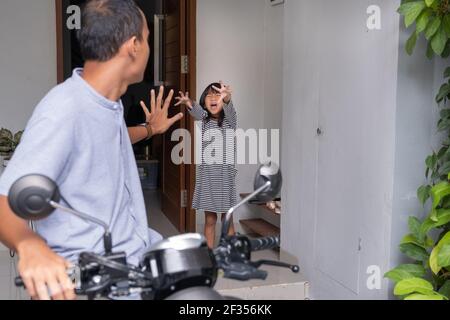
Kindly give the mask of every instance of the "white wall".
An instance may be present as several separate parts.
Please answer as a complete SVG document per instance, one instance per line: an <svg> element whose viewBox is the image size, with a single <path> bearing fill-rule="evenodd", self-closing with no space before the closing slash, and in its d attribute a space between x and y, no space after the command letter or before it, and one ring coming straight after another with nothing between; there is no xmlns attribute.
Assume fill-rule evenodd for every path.
<svg viewBox="0 0 450 320"><path fill-rule="evenodd" d="M15 131L22 130L30 117L34 108L47 92L51 88L56 84L56 36L54 0L31 1L27 0L1 0L0 5L0 41L1 45L0 58L0 95L1 99L0 112L0 127L6 127Z"/></svg>
<svg viewBox="0 0 450 320"><path fill-rule="evenodd" d="M282 121L283 91L283 55L284 33L284 5L271 6L269 0L265 0L264 33L264 86L264 101L263 124L263 128L281 129Z"/></svg>
<svg viewBox="0 0 450 320"><path fill-rule="evenodd" d="M1 0L0 5L0 41L1 45L0 58L0 127L5 127L15 132L24 129L35 107L38 103L52 87L56 85L56 46L55 5L53 0L30 1L24 0Z"/></svg>
<svg viewBox="0 0 450 320"><path fill-rule="evenodd" d="M388 267L390 248L390 229L394 175L395 124L399 21L396 11L399 1L383 0L374 1L360 0L326 1L297 0L285 2L285 16L283 136L283 167L286 173L283 197L282 236L283 249L298 256L306 278L311 282L312 297L316 299L335 299L386 298L388 293L386 280L381 290L369 291L366 285L366 268L374 264L384 270ZM367 9L372 4L380 5L382 17L382 30L369 32L366 27ZM325 132L317 137L318 126Z"/></svg>
<svg viewBox="0 0 450 320"><path fill-rule="evenodd" d="M56 40L55 11L54 0L41 0L37 1L21 0L1 0L0 5L0 42L1 46L0 55L0 127L5 127L15 132L23 129L37 104L56 83ZM0 299L17 298L17 290L10 282L11 278L10 273L14 272L14 268L10 267L9 255L0 243L0 285Z"/></svg>
<svg viewBox="0 0 450 320"><path fill-rule="evenodd" d="M239 127L246 130L250 128L261 129L277 129L281 128L282 106L282 62L283 6L272 7L267 0L198 0L197 17L197 98L206 86L212 82L222 80L232 85L234 89L234 95L233 99L238 112ZM252 191L254 175L258 167L254 165L241 165L239 169L237 185L239 193L246 193ZM254 217L249 208L245 208L239 213L237 218ZM201 215L197 222L202 223Z"/></svg>

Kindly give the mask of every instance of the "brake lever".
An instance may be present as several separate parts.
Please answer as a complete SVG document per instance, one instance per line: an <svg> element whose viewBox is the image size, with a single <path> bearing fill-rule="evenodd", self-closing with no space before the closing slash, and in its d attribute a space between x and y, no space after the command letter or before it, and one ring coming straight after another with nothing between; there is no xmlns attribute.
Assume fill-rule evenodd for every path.
<svg viewBox="0 0 450 320"><path fill-rule="evenodd" d="M298 265L292 265L285 263L277 261L267 260L261 260L257 261L251 261L248 263L254 267L254 268L258 268L262 266L263 265L267 265L279 267L286 268L290 269L293 273L299 273L300 269Z"/></svg>

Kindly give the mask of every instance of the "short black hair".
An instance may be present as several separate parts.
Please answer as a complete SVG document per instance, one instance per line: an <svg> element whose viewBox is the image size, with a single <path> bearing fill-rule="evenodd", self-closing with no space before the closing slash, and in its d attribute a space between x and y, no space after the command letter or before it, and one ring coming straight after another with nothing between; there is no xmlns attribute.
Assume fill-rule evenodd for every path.
<svg viewBox="0 0 450 320"><path fill-rule="evenodd" d="M213 117L209 110L207 109L206 104L206 98L209 94L213 93L215 94L220 92L213 88L220 88L222 85L219 83L212 83L206 88L201 96L200 101L200 105L208 114L207 119L205 120L210 121ZM225 118L225 114L224 110L222 110L219 116L218 121L218 126L222 128L223 124Z"/></svg>
<svg viewBox="0 0 450 320"><path fill-rule="evenodd" d="M143 34L144 18L142 12L137 5L134 0L88 0L82 7L81 27L77 34L83 59L87 61L91 60L103 62L111 59L116 55L123 44L134 36L136 36L142 42Z"/></svg>

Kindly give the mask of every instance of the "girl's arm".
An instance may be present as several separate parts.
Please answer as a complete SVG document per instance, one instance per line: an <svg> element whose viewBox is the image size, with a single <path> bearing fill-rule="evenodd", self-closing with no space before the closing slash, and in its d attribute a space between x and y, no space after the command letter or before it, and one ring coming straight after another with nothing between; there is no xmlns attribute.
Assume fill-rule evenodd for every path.
<svg viewBox="0 0 450 320"><path fill-rule="evenodd" d="M178 102L174 106L184 105L188 108L189 112L194 119L199 120L203 120L207 118L208 114L199 104L193 101L189 98L189 94L188 92L184 93L180 91L180 93L179 91L180 96L175 98Z"/></svg>
<svg viewBox="0 0 450 320"><path fill-rule="evenodd" d="M224 108L223 108L225 115L225 117L228 121L234 130L235 129L237 128L237 114L232 101L231 99L227 104L224 100Z"/></svg>
<svg viewBox="0 0 450 320"><path fill-rule="evenodd" d="M224 104L223 111L224 109L225 117L232 127L234 129L238 128L237 127L237 114L232 101L232 90L230 86L224 85L222 81L220 81L220 88L214 87L213 87L216 91L220 92L222 100Z"/></svg>
<svg viewBox="0 0 450 320"><path fill-rule="evenodd" d="M192 108L189 108L189 106L188 106L189 112L192 117L197 120L203 120L207 118L208 114L198 103L194 102L192 104Z"/></svg>

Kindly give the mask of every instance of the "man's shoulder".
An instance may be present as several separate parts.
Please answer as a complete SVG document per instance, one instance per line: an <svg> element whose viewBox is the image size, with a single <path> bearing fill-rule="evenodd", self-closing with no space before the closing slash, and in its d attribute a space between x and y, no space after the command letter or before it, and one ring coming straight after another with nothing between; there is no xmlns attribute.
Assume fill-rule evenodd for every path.
<svg viewBox="0 0 450 320"><path fill-rule="evenodd" d="M70 119L80 114L80 109L76 110L80 103L76 103L81 99L77 95L78 90L77 90L75 82L71 78L53 88L47 94L39 103L36 108L33 117L45 117L50 119L59 120Z"/></svg>

